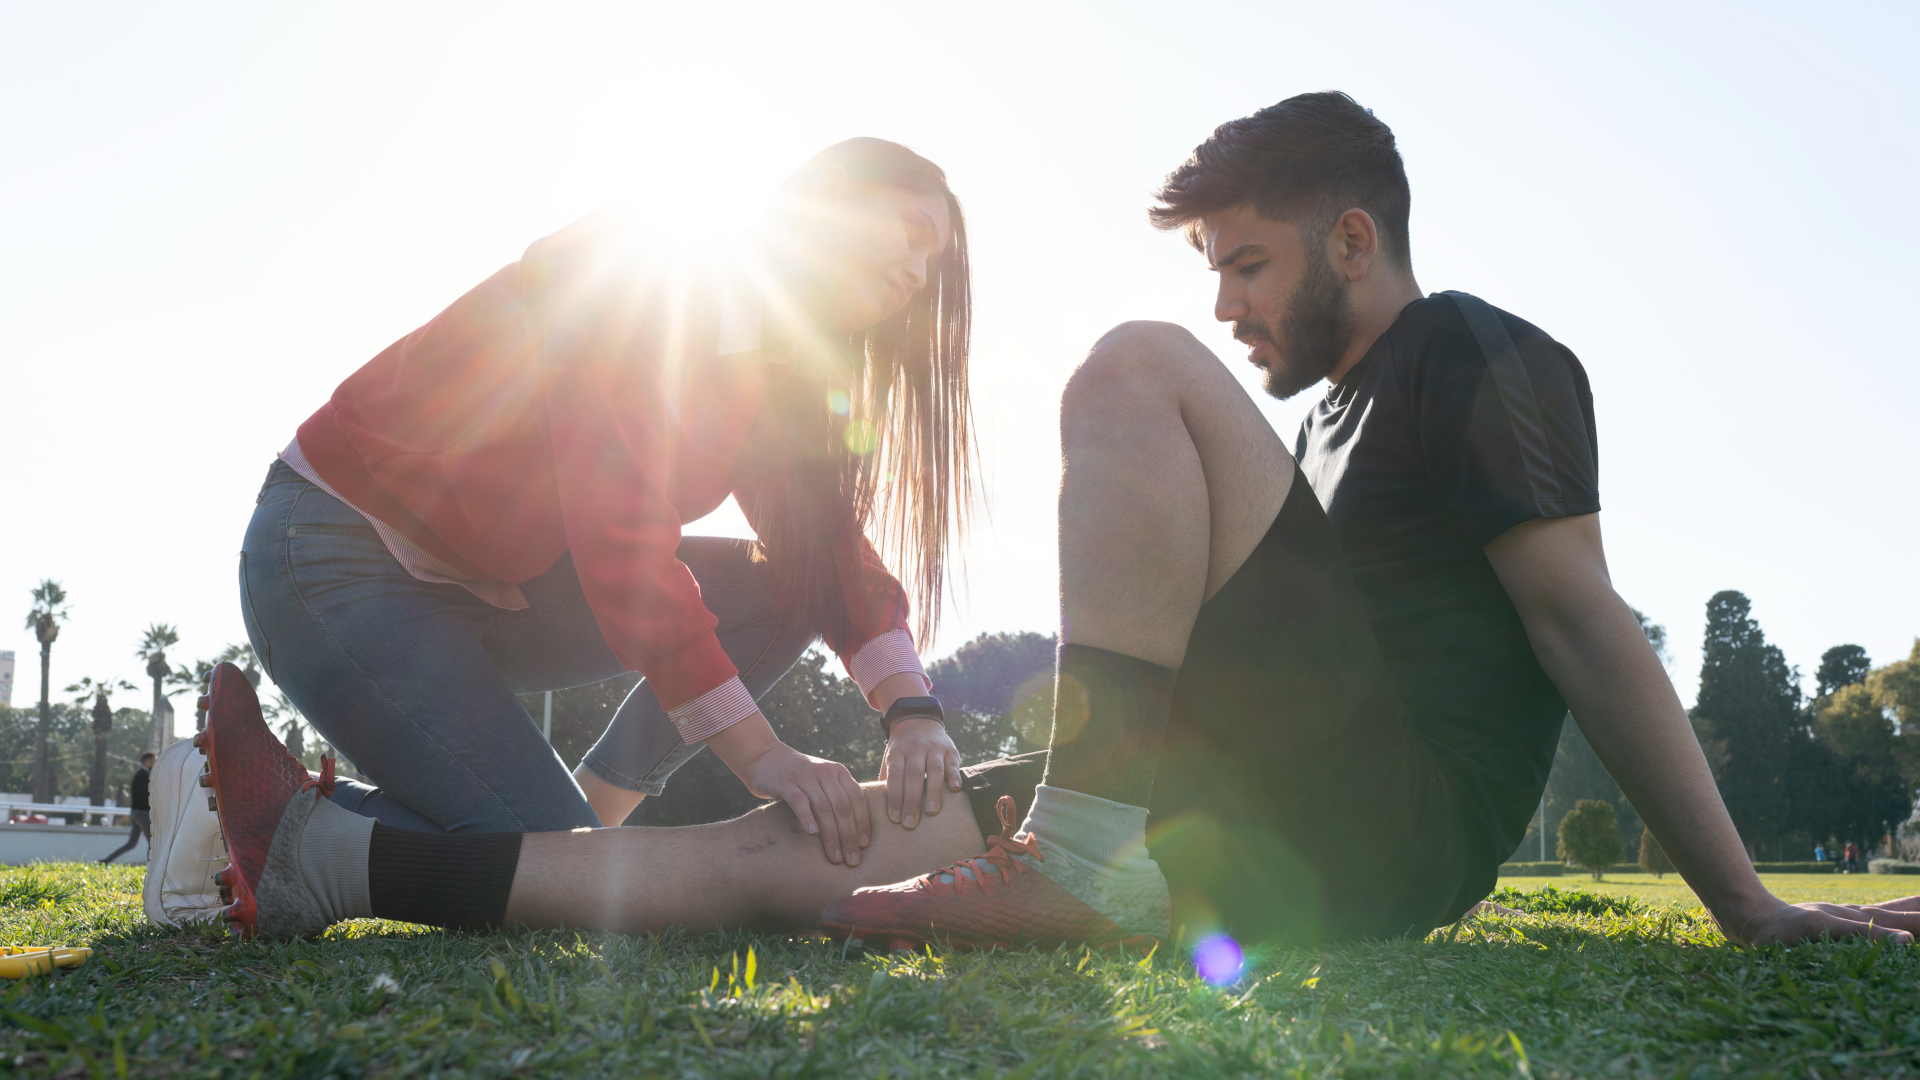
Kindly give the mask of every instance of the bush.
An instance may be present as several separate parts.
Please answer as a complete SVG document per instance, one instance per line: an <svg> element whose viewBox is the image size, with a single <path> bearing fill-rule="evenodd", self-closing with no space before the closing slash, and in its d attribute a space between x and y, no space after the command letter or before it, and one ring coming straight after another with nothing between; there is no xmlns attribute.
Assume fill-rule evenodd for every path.
<svg viewBox="0 0 1920 1080"><path fill-rule="evenodd" d="M1877 858L1869 860L1869 872L1876 874L1920 874L1920 863L1888 858Z"/></svg>
<svg viewBox="0 0 1920 1080"><path fill-rule="evenodd" d="M1514 877L1561 876L1565 870L1564 864L1557 862L1510 862L1501 864L1498 870L1498 877Z"/></svg>
<svg viewBox="0 0 1920 1080"><path fill-rule="evenodd" d="M1820 862L1802 861L1800 862L1762 862L1754 864L1755 873L1791 873L1814 874L1836 874L1838 864L1832 861Z"/></svg>
<svg viewBox="0 0 1920 1080"><path fill-rule="evenodd" d="M1655 838L1649 829L1643 828L1639 847L1638 866L1643 872L1654 874L1658 879L1668 872L1672 872L1674 868Z"/></svg>
<svg viewBox="0 0 1920 1080"><path fill-rule="evenodd" d="M1017 721L1039 731L1039 748L1044 748L1050 730L1035 717L1051 718L1052 638L1032 634L984 635L931 668L947 712L946 728L968 765L1018 750ZM836 673L837 664L817 648L806 651L795 665L760 701L760 708L781 740L798 750L842 763L862 781L876 777L885 745L873 712L854 683ZM661 795L644 800L626 823L631 825L680 826L727 820L762 805L714 754L701 751L680 768ZM576 765L599 738L616 709L641 678L633 672L598 684L554 692L552 746L568 766ZM12 747L14 759L32 759L31 742L6 742L6 708L0 705L0 751ZM527 694L520 699L536 725L543 712L542 694ZM1019 693L1028 684L1045 686L1045 701ZM84 729L86 753L91 754L91 729ZM0 752L0 773L8 755ZM145 738L144 718L137 734Z"/></svg>
<svg viewBox="0 0 1920 1080"><path fill-rule="evenodd" d="M1576 802L1574 809L1563 818L1558 829L1558 855L1564 860L1589 871L1596 881L1601 880L1603 872L1624 860L1625 850L1619 834L1617 814L1612 804L1603 800L1582 799Z"/></svg>
<svg viewBox="0 0 1920 1080"><path fill-rule="evenodd" d="M1533 914L1569 914L1634 916L1646 909L1642 902L1626 897L1603 896L1577 889L1561 892L1552 885L1531 892L1505 887L1497 890L1486 898L1496 904Z"/></svg>

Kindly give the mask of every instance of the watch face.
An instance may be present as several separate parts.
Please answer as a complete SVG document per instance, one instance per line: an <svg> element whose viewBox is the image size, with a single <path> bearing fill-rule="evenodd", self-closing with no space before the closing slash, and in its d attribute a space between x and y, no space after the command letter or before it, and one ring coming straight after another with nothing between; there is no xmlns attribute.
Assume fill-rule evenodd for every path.
<svg viewBox="0 0 1920 1080"><path fill-rule="evenodd" d="M890 733L893 724L898 720L913 716L925 716L944 724L944 714L937 699L929 697L903 697L895 701L887 711L882 721L884 728Z"/></svg>

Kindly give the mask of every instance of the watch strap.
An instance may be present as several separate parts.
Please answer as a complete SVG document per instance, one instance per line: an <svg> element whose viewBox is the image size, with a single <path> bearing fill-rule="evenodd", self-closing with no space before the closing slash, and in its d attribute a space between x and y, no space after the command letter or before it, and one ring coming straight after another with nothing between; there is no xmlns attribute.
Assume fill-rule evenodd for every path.
<svg viewBox="0 0 1920 1080"><path fill-rule="evenodd" d="M944 714L938 699L930 696L902 697L895 700L880 720L883 736L890 739L892 727L900 720L912 716L929 717L944 725Z"/></svg>

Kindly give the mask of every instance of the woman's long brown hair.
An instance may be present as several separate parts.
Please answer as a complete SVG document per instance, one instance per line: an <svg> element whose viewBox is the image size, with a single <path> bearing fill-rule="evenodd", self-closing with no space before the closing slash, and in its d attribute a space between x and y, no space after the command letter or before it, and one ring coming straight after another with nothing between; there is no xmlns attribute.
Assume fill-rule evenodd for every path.
<svg viewBox="0 0 1920 1080"><path fill-rule="evenodd" d="M779 480L763 487L762 538L780 581L784 605L800 610L833 646L851 639L854 623L848 614L834 556L834 543L847 527L867 531L915 608L915 641L931 642L942 610L951 546L963 537L973 493L974 442L968 385L971 305L967 237L962 211L939 166L901 145L874 138L855 138L830 146L803 165L785 185L794 190L826 165L840 164L851 180L944 194L951 221L950 241L905 309L868 330L845 338L843 365L797 365L778 399L777 435L765 449L780 458L767 463ZM843 407L832 394L846 394Z"/></svg>

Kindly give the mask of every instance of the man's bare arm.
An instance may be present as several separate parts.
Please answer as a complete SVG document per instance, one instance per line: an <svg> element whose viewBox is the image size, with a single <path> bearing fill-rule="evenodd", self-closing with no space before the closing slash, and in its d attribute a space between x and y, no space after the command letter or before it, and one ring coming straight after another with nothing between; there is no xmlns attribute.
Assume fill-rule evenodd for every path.
<svg viewBox="0 0 1920 1080"><path fill-rule="evenodd" d="M1746 942L1807 940L1823 934L1882 936L1920 930L1920 898L1869 907L1845 905L1787 905L1766 890L1752 868L1685 713L1664 670L1627 604L1614 592L1606 566L1597 514L1526 522L1493 539L1484 550L1520 614L1536 656L1560 690L1587 739L1675 865L1731 940Z"/></svg>

